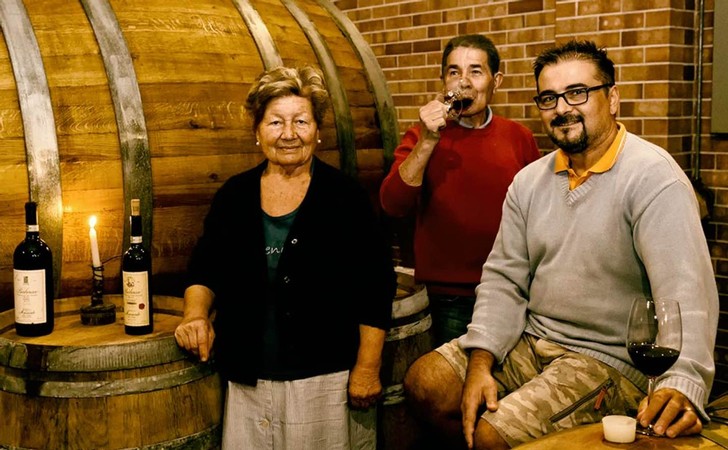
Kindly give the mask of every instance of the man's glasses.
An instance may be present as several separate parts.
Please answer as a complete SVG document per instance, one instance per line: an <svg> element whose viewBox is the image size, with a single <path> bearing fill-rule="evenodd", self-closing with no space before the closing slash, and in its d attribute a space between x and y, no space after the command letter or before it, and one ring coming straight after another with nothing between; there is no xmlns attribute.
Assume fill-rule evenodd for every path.
<svg viewBox="0 0 728 450"><path fill-rule="evenodd" d="M611 88L615 83L606 83L598 86L571 89L567 90L560 94L552 93L547 93L538 95L533 98L538 108L542 110L548 110L553 109L557 106L559 98L563 98L568 105L575 106L583 104L587 102L589 98L589 92L605 88Z"/></svg>

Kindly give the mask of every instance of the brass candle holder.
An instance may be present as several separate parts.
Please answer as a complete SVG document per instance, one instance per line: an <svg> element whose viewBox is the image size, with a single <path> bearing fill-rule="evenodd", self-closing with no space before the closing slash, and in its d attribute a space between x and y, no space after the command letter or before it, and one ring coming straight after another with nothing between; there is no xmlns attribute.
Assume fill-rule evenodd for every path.
<svg viewBox="0 0 728 450"><path fill-rule="evenodd" d="M103 263L100 267L92 266L92 284L91 303L81 307L81 321L83 325L102 325L114 323L116 319L116 308L114 304L110 303L105 303L103 299Z"/></svg>

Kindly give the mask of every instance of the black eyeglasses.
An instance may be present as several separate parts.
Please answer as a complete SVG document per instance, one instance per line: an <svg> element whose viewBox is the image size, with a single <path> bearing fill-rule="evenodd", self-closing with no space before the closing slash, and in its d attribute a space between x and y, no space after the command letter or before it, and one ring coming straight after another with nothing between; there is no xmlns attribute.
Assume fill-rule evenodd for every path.
<svg viewBox="0 0 728 450"><path fill-rule="evenodd" d="M552 93L547 93L538 95L533 98L538 108L542 110L548 110L553 109L557 106L559 98L563 98L568 105L574 106L583 104L587 102L589 98L589 92L605 88L611 88L615 83L607 83L601 85L590 87L576 88L567 90L560 94Z"/></svg>

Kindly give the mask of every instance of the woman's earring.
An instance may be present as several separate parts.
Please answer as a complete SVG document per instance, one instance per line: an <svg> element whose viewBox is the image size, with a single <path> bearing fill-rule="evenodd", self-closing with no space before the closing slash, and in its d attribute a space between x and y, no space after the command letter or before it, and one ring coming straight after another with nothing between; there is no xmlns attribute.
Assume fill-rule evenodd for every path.
<svg viewBox="0 0 728 450"><path fill-rule="evenodd" d="M320 144L322 142L321 139L318 139L317 142L318 143Z"/></svg>
<svg viewBox="0 0 728 450"><path fill-rule="evenodd" d="M259 141L256 140L255 145L258 146L259 146Z"/></svg>

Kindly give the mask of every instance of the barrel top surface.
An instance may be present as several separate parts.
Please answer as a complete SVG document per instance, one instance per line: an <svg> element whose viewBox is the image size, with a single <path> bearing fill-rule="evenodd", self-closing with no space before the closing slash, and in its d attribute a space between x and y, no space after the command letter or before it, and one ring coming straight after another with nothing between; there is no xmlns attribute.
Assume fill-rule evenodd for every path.
<svg viewBox="0 0 728 450"><path fill-rule="evenodd" d="M672 439L659 437L650 437L638 434L634 442L627 444L612 443L604 439L601 423L580 426L548 435L541 438L517 447L520 450L568 450L572 449L607 450L621 449L632 450L679 450L683 449L700 450L714 450L723 449L724 447L702 436L685 436ZM725 439L728 438L728 426L712 423L705 428Z"/></svg>
<svg viewBox="0 0 728 450"><path fill-rule="evenodd" d="M121 302L121 295L106 295L103 300L117 305L117 313L116 320L113 324L92 326L81 324L80 306L90 302L90 297L78 297L56 300L56 314L54 330L51 334L45 336L33 337L18 336L13 325L14 319L14 310L10 310L0 313L0 338L8 339L20 344L46 346L81 346L85 347L124 344L172 336L175 328L181 321L182 298L155 296L154 332L146 335L134 336L125 334L123 319L123 314L120 310ZM172 309L168 309L170 301L177 300L178 306L172 305Z"/></svg>
<svg viewBox="0 0 728 450"><path fill-rule="evenodd" d="M182 316L183 300L176 297L154 296L154 332L146 335L133 336L125 334L121 307L123 298L119 295L106 295L103 300L117 306L117 315L115 323L106 325L85 325L81 324L80 307L90 303L90 297L75 297L55 301L55 330L49 335L37 337L18 337L14 327L14 309L0 313L0 365L23 369L50 371L86 371L113 370L158 364L185 359L185 353L178 348L173 335L174 330L181 321Z"/></svg>

